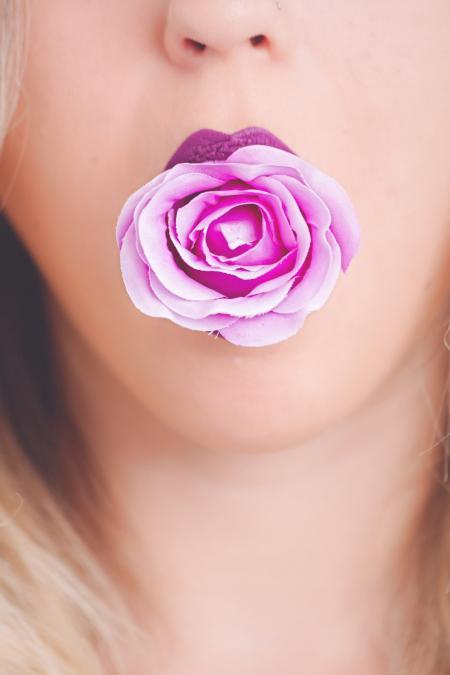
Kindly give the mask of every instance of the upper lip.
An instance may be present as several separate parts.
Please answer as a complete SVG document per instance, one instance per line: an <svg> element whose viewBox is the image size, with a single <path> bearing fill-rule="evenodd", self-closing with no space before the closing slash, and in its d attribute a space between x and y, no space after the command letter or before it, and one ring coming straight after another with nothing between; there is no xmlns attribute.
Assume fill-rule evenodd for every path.
<svg viewBox="0 0 450 675"><path fill-rule="evenodd" d="M262 127L250 126L239 130L231 134L208 128L203 128L189 135L177 148L167 163L164 170L168 169L179 163L195 163L214 160L221 161L227 159L230 154L240 147L257 144L268 145L296 154L273 133Z"/></svg>

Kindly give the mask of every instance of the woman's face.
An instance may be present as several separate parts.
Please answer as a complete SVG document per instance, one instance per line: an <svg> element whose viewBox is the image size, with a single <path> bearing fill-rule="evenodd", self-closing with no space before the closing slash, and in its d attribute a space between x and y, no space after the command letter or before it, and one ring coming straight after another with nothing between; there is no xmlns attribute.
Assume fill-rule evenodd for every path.
<svg viewBox="0 0 450 675"><path fill-rule="evenodd" d="M450 199L450 2L441 0L347 0L337 3L326 0L98 0L87 2L32 0L28 55L19 115L5 145L0 172L0 187L8 215L73 326L129 392L156 417L195 442L228 448L262 448L299 442L356 411L393 372L446 299L449 287ZM338 180L352 199L361 225L361 249L322 309L309 315L297 336L268 347L244 348L139 312L127 296L120 273L115 227L119 210L130 193L159 173L184 136L205 126L230 133L253 124L270 129L301 156ZM184 37L206 44L206 49L196 53L185 46ZM267 40L255 47L248 38L263 33Z"/></svg>

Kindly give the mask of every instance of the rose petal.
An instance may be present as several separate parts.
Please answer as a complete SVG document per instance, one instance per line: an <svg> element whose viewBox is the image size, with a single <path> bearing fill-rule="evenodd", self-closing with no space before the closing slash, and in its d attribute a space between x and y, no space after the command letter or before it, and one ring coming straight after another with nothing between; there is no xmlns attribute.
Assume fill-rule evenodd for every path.
<svg viewBox="0 0 450 675"><path fill-rule="evenodd" d="M222 262L226 262L231 266L240 266L247 270L256 269L263 271L267 269L285 254L286 250L281 249L280 244L274 241L268 233L267 220L268 217L266 212L260 209L261 219L261 233L259 239L254 245L244 247L240 246L235 254L229 255L222 255L215 253L210 253L211 247L209 244L210 230L210 226L201 241L203 242L202 249L204 250L206 259L209 262L215 260Z"/></svg>
<svg viewBox="0 0 450 675"><path fill-rule="evenodd" d="M326 283L331 268L336 268L336 260L340 263L340 249L338 256L336 253L336 243L332 234L328 231L312 229L311 251L309 255L309 262L300 281L290 291L289 295L280 304L276 309L277 312L284 313L291 313L299 310L314 304L315 297ZM334 247L330 242L332 240Z"/></svg>
<svg viewBox="0 0 450 675"><path fill-rule="evenodd" d="M271 162L264 161L259 164L253 164L245 162L236 162L230 157L225 161L207 161L200 164L180 163L168 170L168 176L166 180L171 180L181 175L187 175L201 171L202 175L222 180L222 182L240 180L251 184L255 178L263 175L268 176L279 173L279 161ZM284 167L283 173L294 177L298 177L299 173L296 165L291 162ZM251 146L254 147L261 147L275 150L269 146ZM290 153L285 153L295 159L297 157Z"/></svg>
<svg viewBox="0 0 450 675"><path fill-rule="evenodd" d="M263 291L268 291L285 283L290 276L298 271L306 258L308 252L310 239L309 229L297 204L292 195L281 182L262 176L253 182L258 186L262 186L265 190L282 196L281 201L287 212L291 226L296 232L298 241L302 244L297 247L296 261L291 265L292 251L286 254L262 276L260 270L252 271L246 271L239 269L233 271L224 268L219 272L211 271L209 266L197 256L179 245L177 241L172 241L182 259L191 270L190 274L197 280L226 294L228 285L231 289L230 296L256 293ZM259 278L259 283L245 284L238 280L246 280ZM235 276L233 281L223 275Z"/></svg>
<svg viewBox="0 0 450 675"><path fill-rule="evenodd" d="M259 144L239 147L228 157L227 162L238 165L241 164L261 166L269 166L273 167L278 166L278 171L272 172L280 175L279 166L283 167L283 174L290 175L301 179L306 184L308 184L303 174L302 169L306 162L300 159L298 155L290 153L281 149ZM293 175L292 173L293 168L295 170ZM269 175L267 174L261 173L261 175Z"/></svg>
<svg viewBox="0 0 450 675"><path fill-rule="evenodd" d="M228 210L230 202L227 197L233 197L233 203L237 204L248 203L254 203L268 211L273 210L277 217L273 218L279 226L278 232L286 249L294 246L296 241L290 228L279 197L269 192L265 189L258 189L243 183L239 188L227 190L210 190L195 196L188 203L177 210L176 217L176 234L179 241L184 247L189 247L188 235L192 231L205 228L207 224Z"/></svg>
<svg viewBox="0 0 450 675"><path fill-rule="evenodd" d="M299 181L289 176L280 175L275 178L285 186L296 201L308 226L324 230L329 229L331 222L331 214L329 209L321 197L320 197L310 188Z"/></svg>
<svg viewBox="0 0 450 675"><path fill-rule="evenodd" d="M211 253L202 236L200 237L192 251L200 256L212 267L220 267L222 262L226 262L227 267L234 269L242 268L250 270L268 270L272 264L278 260L288 250L296 246L296 239L288 222L280 201L278 197L259 191L247 191L256 204L263 217L263 233L261 239L255 246L243 248L241 253L224 255ZM227 206L214 210L199 222L189 236L190 239L196 230L206 230L209 235L209 225L213 223L215 219L230 210L227 199L223 199ZM239 199L235 195L232 200L239 204L253 203L247 201L246 197ZM173 214L169 213L169 228L173 234ZM267 225L270 225L270 230L274 235L266 236ZM277 227L274 226L272 221L276 222ZM279 241L281 233L283 240ZM172 242L175 236L172 234ZM271 252L267 251L268 246Z"/></svg>
<svg viewBox="0 0 450 675"><path fill-rule="evenodd" d="M158 189L161 184L167 179L168 172L163 173L158 175L149 182L139 188L128 197L122 207L117 220L116 229L116 240L120 248L124 236L130 225L133 221L133 213L138 204L143 198L148 201Z"/></svg>
<svg viewBox="0 0 450 675"><path fill-rule="evenodd" d="M171 313L160 301L154 294L149 284L148 277L148 268L137 253L136 246L136 231L133 223L125 233L122 240L122 246L120 252L120 266L124 283L127 291L135 306L143 313L155 317L170 318Z"/></svg>
<svg viewBox="0 0 450 675"><path fill-rule="evenodd" d="M336 284L339 276L341 265L341 251L332 232L328 231L325 234L331 249L331 260L326 277L321 286L319 291L315 294L313 298L308 304L308 312L316 311L322 307L328 299Z"/></svg>
<svg viewBox="0 0 450 675"><path fill-rule="evenodd" d="M222 296L221 294L190 277L182 270L175 260L173 253L168 247L166 235L166 225L165 212L173 199L163 191L159 191L141 212L137 225L138 237L149 266L155 273L164 285L178 295L193 300L204 300ZM177 180L177 184L170 187L179 194L193 188L188 176L180 176ZM205 181L215 185L215 180L205 176Z"/></svg>
<svg viewBox="0 0 450 675"><path fill-rule="evenodd" d="M135 243L136 232L133 224L124 235L120 255L120 264L125 287L132 302L141 312L151 317L168 319L180 326L194 330L218 330L233 323L237 319L227 314L218 314L194 320L174 312L160 301L155 294L149 281L151 273L149 269L137 254Z"/></svg>
<svg viewBox="0 0 450 675"><path fill-rule="evenodd" d="M256 145L238 148L227 160L234 162L263 163L279 164L281 166L296 166L305 183L327 204L332 216L332 221L330 227L341 250L342 256L342 268L345 273L351 260L359 249L360 243L360 228L352 202L343 187L333 178L297 155L293 155L277 148L268 148L268 146Z"/></svg>
<svg viewBox="0 0 450 675"><path fill-rule="evenodd" d="M271 312L250 318L241 318L229 326L220 330L221 335L230 342L236 345L243 346L265 346L278 343L296 334L302 326L306 316L305 312L301 311L293 314L279 314Z"/></svg>
<svg viewBox="0 0 450 675"><path fill-rule="evenodd" d="M308 243L310 238L309 227L298 204L290 190L280 181L272 177L261 177L254 182L260 187L273 194L277 195L281 203L290 227L296 238L296 246L301 248L304 243Z"/></svg>
<svg viewBox="0 0 450 675"><path fill-rule="evenodd" d="M234 277L238 280L242 280L243 283L247 282L247 288L253 288L254 281L263 275L259 267L253 266L249 269L245 269L242 265L227 263L220 264L218 260L218 265L215 269L205 260L199 257L196 253L185 248L175 239L171 239L171 243L178 254L182 265L189 269L189 274L196 279L203 279L208 286L207 277L208 274L223 275L224 281L227 277ZM280 258L266 265L261 269L267 269L266 274L271 275L272 270L289 257L292 251L282 252ZM215 278L219 280L222 277L211 277L211 282ZM211 287L215 287L215 283L211 283Z"/></svg>
<svg viewBox="0 0 450 675"><path fill-rule="evenodd" d="M234 317L243 317L251 316L272 310L286 297L295 279L292 279L283 286L272 291L249 297L237 297L233 298L225 297L213 300L199 301L189 301L177 296L164 287L155 275L149 269L149 276L151 285L155 294L160 300L165 305L178 314L194 319L203 318L215 313L226 313Z"/></svg>
<svg viewBox="0 0 450 675"><path fill-rule="evenodd" d="M329 177L323 178L319 173L315 172L308 180L311 186L327 204L332 214L332 221L330 227L332 233L341 250L342 262L342 271L346 271L352 259L358 251L360 244L360 227L353 206L346 193L338 182Z"/></svg>
<svg viewBox="0 0 450 675"><path fill-rule="evenodd" d="M194 196L187 204L177 209L175 217L175 235L177 239L183 247L188 248L192 242L191 234L198 230L203 230L212 221L228 211L232 206L251 202L251 198L248 194L249 190L238 189L240 190L228 190L222 192L218 190L210 190ZM232 200L227 199L228 196L233 196Z"/></svg>
<svg viewBox="0 0 450 675"><path fill-rule="evenodd" d="M223 295L229 297L246 296L263 292L269 291L282 286L293 277L292 269L294 265L297 254L297 250L291 250L283 256L280 261L270 267L268 272L263 274L256 272L253 278L247 278L250 273L240 270L236 270L228 272L224 269L223 271L209 271L192 268L190 272L194 278L208 286L215 289Z"/></svg>

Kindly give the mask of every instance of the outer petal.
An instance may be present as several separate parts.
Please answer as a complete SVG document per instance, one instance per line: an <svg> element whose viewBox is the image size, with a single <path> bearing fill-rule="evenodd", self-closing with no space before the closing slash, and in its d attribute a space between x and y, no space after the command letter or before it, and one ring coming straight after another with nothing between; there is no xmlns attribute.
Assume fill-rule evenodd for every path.
<svg viewBox="0 0 450 675"><path fill-rule="evenodd" d="M278 312L287 313L295 312L310 305L326 281L329 269L333 262L332 254L329 242L326 235L328 231L319 231L312 228L311 250L305 271L301 272L302 278L275 310Z"/></svg>
<svg viewBox="0 0 450 675"><path fill-rule="evenodd" d="M288 176L280 175L276 177L279 183L282 183L289 191L295 199L304 218L308 225L320 229L328 229L331 224L331 214L329 209L321 197L318 196L312 189L305 185L300 181Z"/></svg>
<svg viewBox="0 0 450 675"><path fill-rule="evenodd" d="M309 167L307 171L303 166L302 170L307 179L309 185L323 200L329 208L332 216L330 228L341 250L342 264L342 271L346 271L352 259L358 251L360 244L360 228L354 208L347 194L339 183L334 179L326 175L314 167Z"/></svg>
<svg viewBox="0 0 450 675"><path fill-rule="evenodd" d="M302 311L292 314L279 314L271 312L250 318L241 318L231 325L220 330L221 335L230 342L236 345L243 346L265 346L283 341L297 333L302 326L307 312Z"/></svg>
<svg viewBox="0 0 450 675"><path fill-rule="evenodd" d="M130 195L125 202L122 207L117 220L116 229L116 240L120 248L125 233L133 221L133 216L135 209L141 200L145 197L147 202L150 199L160 186L168 177L168 171L167 171L158 175L150 181L143 185Z"/></svg>
<svg viewBox="0 0 450 675"><path fill-rule="evenodd" d="M120 253L120 264L125 287L134 305L142 312L151 317L168 319L180 326L194 330L203 331L218 330L233 323L236 319L232 316L221 314L212 315L203 319L194 320L180 315L166 307L156 296L149 282L149 270L138 254L136 248L136 232L133 224L127 231L124 236Z"/></svg>
<svg viewBox="0 0 450 675"><path fill-rule="evenodd" d="M153 292L148 281L148 268L137 253L136 244L136 231L133 223L123 236L122 245L120 252L120 266L124 283L130 298L135 306L143 313L153 317L170 318L171 312L160 301Z"/></svg>
<svg viewBox="0 0 450 675"><path fill-rule="evenodd" d="M286 297L294 281L294 278L281 287L268 292L257 295L231 298L225 297L213 300L199 301L191 301L178 297L166 289L154 274L149 270L150 281L154 292L163 304L175 312L184 316L197 319L206 317L212 314L224 313L234 317L247 317L267 312L278 306L281 301Z"/></svg>
<svg viewBox="0 0 450 675"><path fill-rule="evenodd" d="M296 154L290 153L281 149L265 145L256 145L242 146L236 150L225 160L230 163L257 165L261 165L280 166L291 169L296 169L297 174L304 180L305 184L307 184L305 177L303 176L302 169L306 162L300 159ZM276 173L285 173L278 170ZM262 173L260 175L271 175Z"/></svg>
<svg viewBox="0 0 450 675"><path fill-rule="evenodd" d="M331 249L331 263L330 263L327 275L319 291L308 305L308 312L319 310L326 303L338 280L342 261L341 258L341 251L332 232L327 231L325 234Z"/></svg>
<svg viewBox="0 0 450 675"><path fill-rule="evenodd" d="M268 176L279 173L279 162L263 161L261 163L239 162L230 161L231 156L227 160L221 161L210 161L199 163L179 163L167 171L167 179L171 179L183 175L200 172L204 175L214 178L219 179L224 183L231 180L241 180L245 182L252 182L256 178L263 175ZM285 173L294 177L298 177L298 169L291 163L284 164L285 168ZM268 146L250 146L253 147L263 147L270 150L275 149ZM296 156L289 153L285 153L295 159Z"/></svg>
<svg viewBox="0 0 450 675"><path fill-rule="evenodd" d="M167 225L166 220L167 211L173 201L181 195L186 194L193 189L190 183L189 176L184 175L166 184L163 191L158 192L155 196L140 213L137 228L140 245L151 268L165 286L181 297L193 300L209 299L222 296L221 294L191 278L177 265L172 252L168 248L166 236ZM206 178L212 186L218 182L214 179Z"/></svg>
<svg viewBox="0 0 450 675"><path fill-rule="evenodd" d="M341 251L331 232L327 231L320 236L326 238L326 242L313 243L318 252L313 255L311 266L307 271L303 279L299 283L274 311L282 313L289 313L303 309L309 313L321 308L329 297L338 279L341 263Z"/></svg>
<svg viewBox="0 0 450 675"><path fill-rule="evenodd" d="M296 234L296 245L302 248L305 241L309 244L310 235L308 225L305 218L295 197L291 190L281 181L277 178L269 177L261 177L254 183L263 187L266 191L271 192L279 198L287 217L291 230Z"/></svg>

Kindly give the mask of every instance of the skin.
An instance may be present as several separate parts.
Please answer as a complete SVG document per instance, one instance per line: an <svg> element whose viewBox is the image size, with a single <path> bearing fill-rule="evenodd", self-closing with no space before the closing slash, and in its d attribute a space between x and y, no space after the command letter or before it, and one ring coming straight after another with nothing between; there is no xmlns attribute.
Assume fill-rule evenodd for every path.
<svg viewBox="0 0 450 675"><path fill-rule="evenodd" d="M115 499L116 536L112 544L142 585L136 612L154 641L143 656L128 645L125 653L134 674L147 673L152 652L156 673L298 673L299 663L310 675L384 672L385 649L380 640L398 602L397 589L413 570L414 525L435 482L430 467L433 452L425 452L443 432L443 398L447 365L442 344L450 283L450 125L450 4L445 0L425 0L318 2L251 0L151 0L71 2L32 0L28 56L18 113L0 160L0 194L10 221L44 275L61 372L74 411ZM353 200L361 224L362 248L322 309L307 317L302 331L285 342L262 348L246 348L139 313L130 302L121 280L114 231L118 211L129 194L158 173L184 136L204 126L230 133L250 124L266 127L307 160L339 180ZM200 54L184 46L184 36L207 44ZM255 48L248 38L263 33L267 40Z"/></svg>

